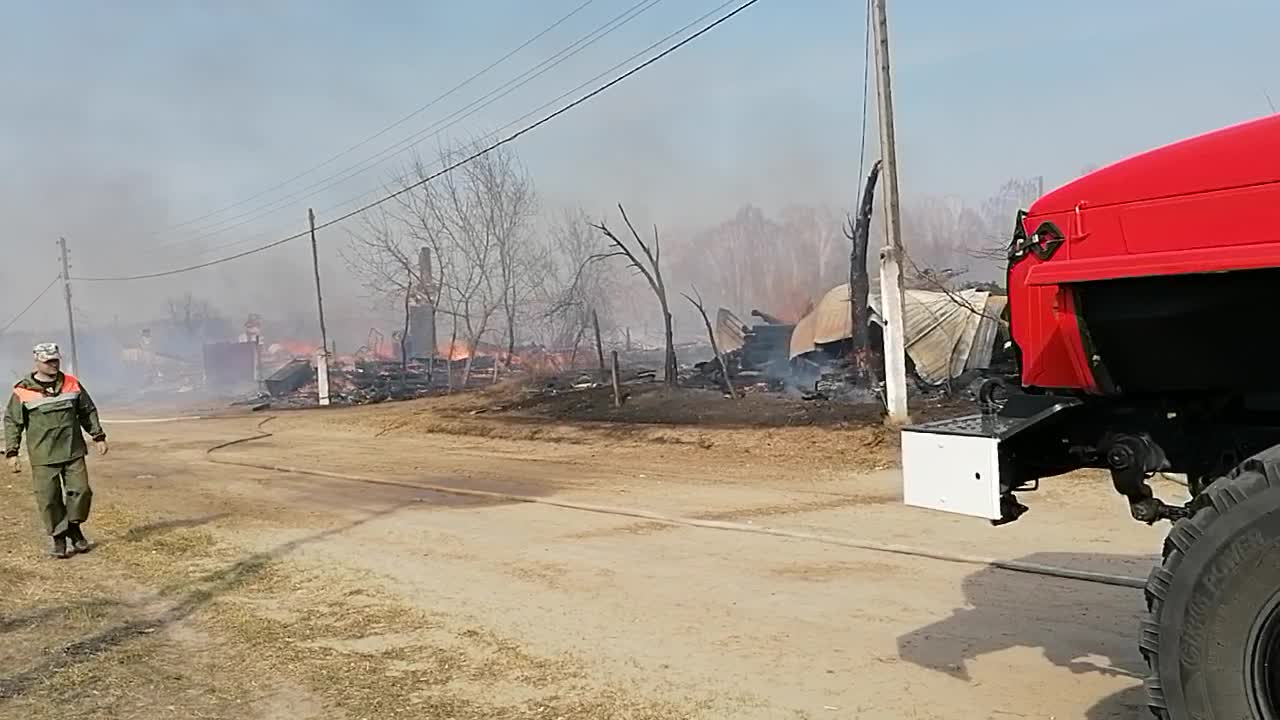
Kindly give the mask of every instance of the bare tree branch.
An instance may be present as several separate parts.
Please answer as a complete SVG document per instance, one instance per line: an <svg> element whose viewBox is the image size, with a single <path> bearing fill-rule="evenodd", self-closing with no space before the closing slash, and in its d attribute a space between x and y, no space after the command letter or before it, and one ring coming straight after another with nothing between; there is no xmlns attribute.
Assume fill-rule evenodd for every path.
<svg viewBox="0 0 1280 720"><path fill-rule="evenodd" d="M696 287L691 287L696 298L686 293L681 293L697 310L702 317L711 345L714 355L720 366L723 376L727 391L731 397L736 400L738 396L732 380L728 366L724 356L720 351L711 322L704 306L701 296Z"/></svg>
<svg viewBox="0 0 1280 720"><path fill-rule="evenodd" d="M992 320L1007 328L1008 322L999 317L991 315L984 310L976 307L966 298L951 288L942 280L938 277L938 273L928 268L921 269L909 255L905 253L903 254L911 268L915 278L947 296L953 303L972 313Z"/></svg>
<svg viewBox="0 0 1280 720"><path fill-rule="evenodd" d="M531 181L510 150L488 153L452 172L396 197L396 201L364 216L343 252L343 259L373 297L388 304L392 301L431 306L433 311L453 318L466 343L468 359L473 358L485 334L499 327L506 335L506 360L510 364L519 332L519 324L541 275L535 269L540 259L530 228L537 202ZM400 181L422 180L433 174L421 157L415 157L404 169ZM437 160L444 166L469 151L467 147L438 148ZM433 260L432 277L423 277L418 255L425 249ZM468 361L463 384L471 368Z"/></svg>

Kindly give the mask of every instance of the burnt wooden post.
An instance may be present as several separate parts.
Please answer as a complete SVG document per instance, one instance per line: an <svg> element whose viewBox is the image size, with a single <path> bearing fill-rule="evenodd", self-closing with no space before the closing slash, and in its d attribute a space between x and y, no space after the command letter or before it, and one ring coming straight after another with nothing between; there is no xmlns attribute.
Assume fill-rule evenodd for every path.
<svg viewBox="0 0 1280 720"><path fill-rule="evenodd" d="M606 368L600 328L597 311L592 310L592 320L597 350L600 374L602 379L606 376Z"/></svg>
<svg viewBox="0 0 1280 720"><path fill-rule="evenodd" d="M620 389L619 370L619 362L618 353L615 349L611 354L612 376L612 386L613 390L615 407L621 408L622 404L622 398Z"/></svg>

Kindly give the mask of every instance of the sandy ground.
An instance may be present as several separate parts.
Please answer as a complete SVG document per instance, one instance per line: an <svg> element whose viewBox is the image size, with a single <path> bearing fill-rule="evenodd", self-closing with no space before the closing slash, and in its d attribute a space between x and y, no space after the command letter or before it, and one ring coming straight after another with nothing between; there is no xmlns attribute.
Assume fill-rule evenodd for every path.
<svg viewBox="0 0 1280 720"><path fill-rule="evenodd" d="M1145 576L1163 531L1133 523L1103 477L1067 477L1026 498L1032 511L1005 528L901 506L893 447L880 432L836 428L737 429L540 425L472 417L464 427L412 405L281 414L264 425L272 436L221 450L218 458L383 477L402 484L381 485L209 464L203 450L215 443L254 434L262 416L108 426L115 445L109 457L93 460L95 552L66 561L42 560L25 475L0 481L0 718L387 718L1145 718L1136 638L1141 592L749 533L681 527L592 512L423 491L414 484L433 484L821 532L825 534Z"/></svg>

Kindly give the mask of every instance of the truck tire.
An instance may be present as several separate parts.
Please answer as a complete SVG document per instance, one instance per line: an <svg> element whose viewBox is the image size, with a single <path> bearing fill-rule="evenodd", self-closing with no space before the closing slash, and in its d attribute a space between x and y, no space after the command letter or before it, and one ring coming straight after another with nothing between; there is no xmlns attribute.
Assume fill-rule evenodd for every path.
<svg viewBox="0 0 1280 720"><path fill-rule="evenodd" d="M1164 544L1163 562L1152 571L1146 589L1148 612L1143 622L1139 646L1151 672L1145 682L1151 711L1162 720L1280 720L1280 450L1278 446L1250 459L1226 476L1215 481L1196 499L1194 515L1175 523Z"/></svg>

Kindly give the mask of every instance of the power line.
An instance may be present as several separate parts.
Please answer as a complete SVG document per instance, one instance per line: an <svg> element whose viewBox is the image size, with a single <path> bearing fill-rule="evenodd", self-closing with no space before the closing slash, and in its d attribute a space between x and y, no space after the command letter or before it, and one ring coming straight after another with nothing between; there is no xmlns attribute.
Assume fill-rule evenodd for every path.
<svg viewBox="0 0 1280 720"><path fill-rule="evenodd" d="M479 143L498 136L505 130L518 126L524 121L589 87L658 47L683 34L732 4L736 0L727 0L721 4L609 68L493 131L479 137L475 142ZM320 211L321 215L355 204L362 204L366 198L378 195L385 190L378 187L324 208ZM209 247L197 252L195 256L206 255L210 253L256 242L262 237L272 233L266 232L256 236Z"/></svg>
<svg viewBox="0 0 1280 720"><path fill-rule="evenodd" d="M173 230L197 223L243 205L281 188L330 164L338 159L375 140L443 101L500 65L548 34L592 4L596 0L586 0L560 18L501 57L423 105L373 134L318 164L272 186L229 205L209 212L203 215L173 225L168 229Z"/></svg>
<svg viewBox="0 0 1280 720"><path fill-rule="evenodd" d="M663 0L640 0L629 8L602 25L516 77L446 117L366 158L283 197L263 203L197 231L201 234L184 242L189 244L224 233L318 194L360 175L375 167L387 158L430 137L435 137L538 78L630 22ZM234 224L218 227L229 222Z"/></svg>
<svg viewBox="0 0 1280 720"><path fill-rule="evenodd" d="M862 194L862 185L865 173L865 159L869 92L868 85L869 67L870 63L868 56L871 45L871 19L872 13L871 0L867 0L865 11L866 18L865 23L863 60L864 66L862 98L861 133L859 151L858 191L855 197L855 202L859 202Z"/></svg>
<svg viewBox="0 0 1280 720"><path fill-rule="evenodd" d="M288 196L267 203L226 221L252 215L246 219L178 243L168 243L163 246L188 245L248 224L335 187L371 169L387 156L416 145L425 140L422 136L439 127L430 137L435 137L559 65L648 10L662 0L640 0L631 7L505 84L424 129L390 146L377 154ZM494 131L481 136L477 143L493 137L591 84L731 4L735 0L728 0L719 7L593 78ZM251 244L275 231L268 231L255 236L204 248L194 253L197 257L233 247ZM322 214L346 206L382 192L382 188L378 187L323 209ZM485 102L489 98L509 87L507 91ZM313 192L306 192L319 185L324 185Z"/></svg>
<svg viewBox="0 0 1280 720"><path fill-rule="evenodd" d="M756 4L761 0L746 0L732 11L630 70L519 130L421 179L383 197L316 226L316 230L328 228L424 185L498 148L508 144L603 93L697 39ZM83 282L127 281L156 278L184 273L227 262L274 248L296 239L309 235L309 231L304 231L277 240L262 246L204 263L164 271L127 276L71 278Z"/></svg>
<svg viewBox="0 0 1280 720"><path fill-rule="evenodd" d="M481 142L499 135L504 131L515 126L544 110L588 87L640 57L661 46L729 6L736 0L727 0L718 6L604 71L497 129L478 138L476 142ZM375 188L369 191L327 207L321 210L321 215L343 207L363 202L363 198L379 195L383 188ZM257 241L259 237L253 237L202 249L197 256L223 249L249 244ZM260 237L271 233L261 233Z"/></svg>
<svg viewBox="0 0 1280 720"><path fill-rule="evenodd" d="M43 290L21 311L16 315L5 325L0 330L0 334L5 333L39 302L58 281L62 279L61 274L55 276Z"/></svg>

